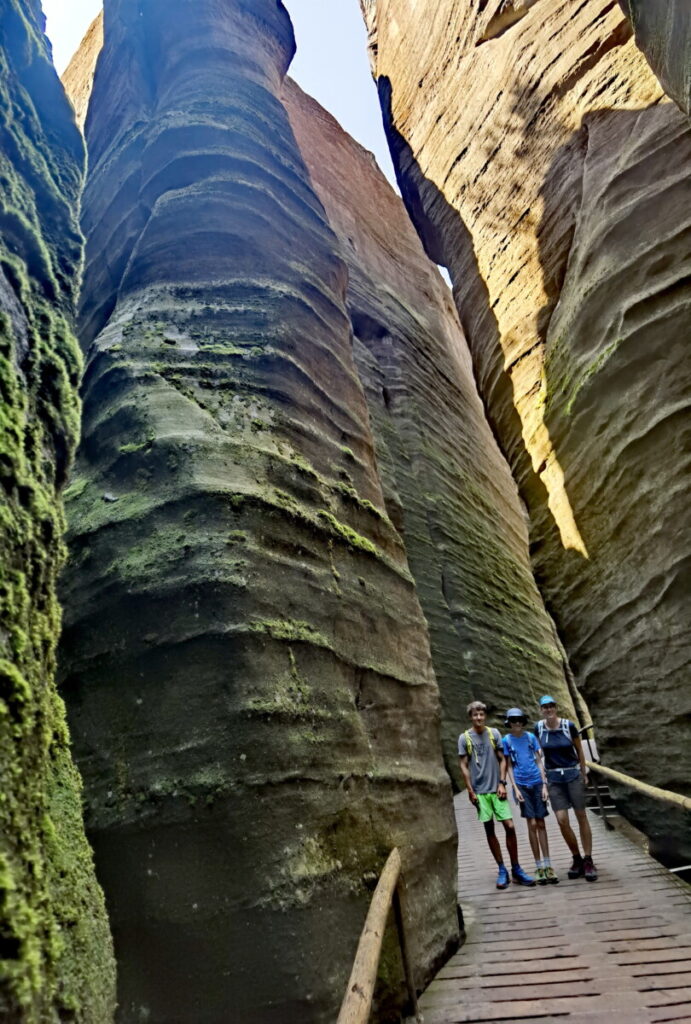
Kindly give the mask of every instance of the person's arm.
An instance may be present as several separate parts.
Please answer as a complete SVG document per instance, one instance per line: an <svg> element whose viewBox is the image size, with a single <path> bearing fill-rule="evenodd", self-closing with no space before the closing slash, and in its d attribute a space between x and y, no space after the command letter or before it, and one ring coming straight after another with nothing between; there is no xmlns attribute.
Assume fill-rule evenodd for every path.
<svg viewBox="0 0 691 1024"><path fill-rule="evenodd" d="M583 783L587 783L588 779L588 772L582 742L580 736L572 737L572 742L577 753L580 765L580 769Z"/></svg>
<svg viewBox="0 0 691 1024"><path fill-rule="evenodd" d="M507 766L507 778L509 779L513 792L515 800L520 803L524 800L523 796L516 784L513 770L513 766L510 754L507 748L507 742L505 739L502 744L503 751Z"/></svg>
<svg viewBox="0 0 691 1024"><path fill-rule="evenodd" d="M459 755L459 761L460 769L464 779L466 786L470 802L474 805L477 803L477 798L472 786L469 768L469 759L468 755Z"/></svg>
<svg viewBox="0 0 691 1024"><path fill-rule="evenodd" d="M507 762L503 752L501 737L496 747L496 755L499 762L499 773L500 777L497 789L497 796L501 799L506 799L506 794Z"/></svg>
<svg viewBox="0 0 691 1024"><path fill-rule="evenodd" d="M542 779L542 799L547 802L548 796L548 790L546 774L544 764L544 754L536 736L536 744L534 752L534 756Z"/></svg>
<svg viewBox="0 0 691 1024"><path fill-rule="evenodd" d="M506 758L507 766L507 775L512 787L514 798L518 803L524 802L524 798L515 781L513 770L513 766L510 758Z"/></svg>

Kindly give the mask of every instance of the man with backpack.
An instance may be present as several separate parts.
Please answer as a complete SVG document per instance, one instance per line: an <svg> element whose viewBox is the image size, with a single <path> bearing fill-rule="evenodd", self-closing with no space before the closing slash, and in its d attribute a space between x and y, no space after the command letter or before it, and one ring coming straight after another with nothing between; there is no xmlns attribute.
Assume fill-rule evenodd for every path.
<svg viewBox="0 0 691 1024"><path fill-rule="evenodd" d="M506 760L504 756L499 730L486 727L486 705L479 701L468 704L467 712L473 726L459 736L458 747L461 771L465 781L470 801L476 807L479 819L484 825L487 842L499 869L496 884L497 889L505 889L509 885L510 877L504 863L500 845L495 833L494 820L501 821L505 831L506 844L511 863L511 877L516 884L535 886L535 881L523 871L518 861L517 838L506 793Z"/></svg>
<svg viewBox="0 0 691 1024"><path fill-rule="evenodd" d="M543 766L541 749L537 738L533 733L525 731L528 719L519 707L507 710L505 722L510 731L503 739L502 744L508 768L508 777L512 785L515 800L519 805L521 814L527 821L529 839L536 865L535 877L538 884L558 884L559 879L551 864L547 831L545 825L545 818L549 813L547 805L547 782Z"/></svg>
<svg viewBox="0 0 691 1024"><path fill-rule="evenodd" d="M573 856L573 862L568 871L568 878L573 879L584 876L588 882L596 881L598 876L592 858L592 834L587 816L585 786L587 779L587 771L581 738L574 723L558 717L556 701L550 695L545 695L538 701L545 717L537 723L534 731L544 754L550 802L554 811L563 837ZM573 808L578 823L583 852L581 856L578 842L569 822L569 808Z"/></svg>

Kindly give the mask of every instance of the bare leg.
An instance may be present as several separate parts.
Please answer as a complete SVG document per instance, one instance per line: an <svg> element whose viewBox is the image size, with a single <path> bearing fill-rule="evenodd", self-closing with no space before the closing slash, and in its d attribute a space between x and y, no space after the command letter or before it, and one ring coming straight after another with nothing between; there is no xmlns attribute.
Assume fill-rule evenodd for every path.
<svg viewBox="0 0 691 1024"><path fill-rule="evenodd" d="M591 856L592 852L592 834L590 825L587 816L587 810L574 810L577 818L582 846L585 856Z"/></svg>
<svg viewBox="0 0 691 1024"><path fill-rule="evenodd" d="M512 866L518 865L518 848L516 832L513 822L505 820L502 823L505 829L505 834L506 844Z"/></svg>
<svg viewBox="0 0 691 1024"><path fill-rule="evenodd" d="M486 837L491 852L496 862L500 867L503 863L503 857L500 845L495 833L494 826L494 821L484 822Z"/></svg>
<svg viewBox="0 0 691 1024"><path fill-rule="evenodd" d="M577 839L570 825L568 810L555 810L558 823L563 837L572 854L576 857L580 855Z"/></svg>
<svg viewBox="0 0 691 1024"><path fill-rule="evenodd" d="M540 850L537 829L537 822L535 818L527 818L529 843L533 854L536 864L540 858Z"/></svg>
<svg viewBox="0 0 691 1024"><path fill-rule="evenodd" d="M540 849L541 849L543 858L549 858L549 841L544 819L536 819L536 831Z"/></svg>

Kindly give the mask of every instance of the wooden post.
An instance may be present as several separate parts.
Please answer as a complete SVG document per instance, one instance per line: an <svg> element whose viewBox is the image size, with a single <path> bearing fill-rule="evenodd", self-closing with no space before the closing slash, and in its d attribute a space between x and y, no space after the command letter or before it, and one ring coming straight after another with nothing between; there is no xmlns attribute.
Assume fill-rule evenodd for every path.
<svg viewBox="0 0 691 1024"><path fill-rule="evenodd" d="M602 765L589 761L585 761L590 770L598 772L651 798L678 806L687 811L691 811L691 798L644 783L633 777Z"/></svg>
<svg viewBox="0 0 691 1024"><path fill-rule="evenodd" d="M420 1024L421 1020L417 1000L417 995L412 965L406 938L404 916L405 898L400 881L393 893L393 907L401 952L407 988L412 1011L418 1024Z"/></svg>
<svg viewBox="0 0 691 1024"><path fill-rule="evenodd" d="M336 1024L366 1024L369 1018L383 940L388 914L401 869L401 857L398 849L394 848L387 860L374 893L360 939L348 985Z"/></svg>

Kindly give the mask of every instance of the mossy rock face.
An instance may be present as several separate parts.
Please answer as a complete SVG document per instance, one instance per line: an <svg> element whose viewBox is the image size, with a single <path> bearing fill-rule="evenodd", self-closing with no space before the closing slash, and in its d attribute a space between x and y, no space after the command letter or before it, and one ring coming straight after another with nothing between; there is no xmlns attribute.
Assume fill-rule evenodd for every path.
<svg viewBox="0 0 691 1024"><path fill-rule="evenodd" d="M97 883L82 820L80 779L71 759L64 707L54 685L55 653L61 618L56 598L56 576L64 558L61 491L77 439L79 416L77 391L82 360L72 332L74 295L83 245L75 220L84 149L47 51L37 4L8 0L2 6L0 29L0 354L0 892L0 1020L28 1023L64 1020L88 1022L111 1020L114 1009L114 961L102 893Z"/></svg>
<svg viewBox="0 0 691 1024"><path fill-rule="evenodd" d="M69 562L64 577L63 685L85 788L87 821L118 941L120 1009L124 1020L334 1021L372 893L368 886L393 846L401 844L416 929L415 963L422 980L457 941L455 835L450 786L441 758L438 693L427 631L401 538L386 512L365 396L354 364L344 261L307 174L279 93L293 43L288 16L274 1L134 4L118 0L105 7L105 36L87 122L90 171L82 207L87 246L81 320L86 365L82 441L68 494ZM405 986L392 972L387 989L391 1003L400 1005Z"/></svg>

